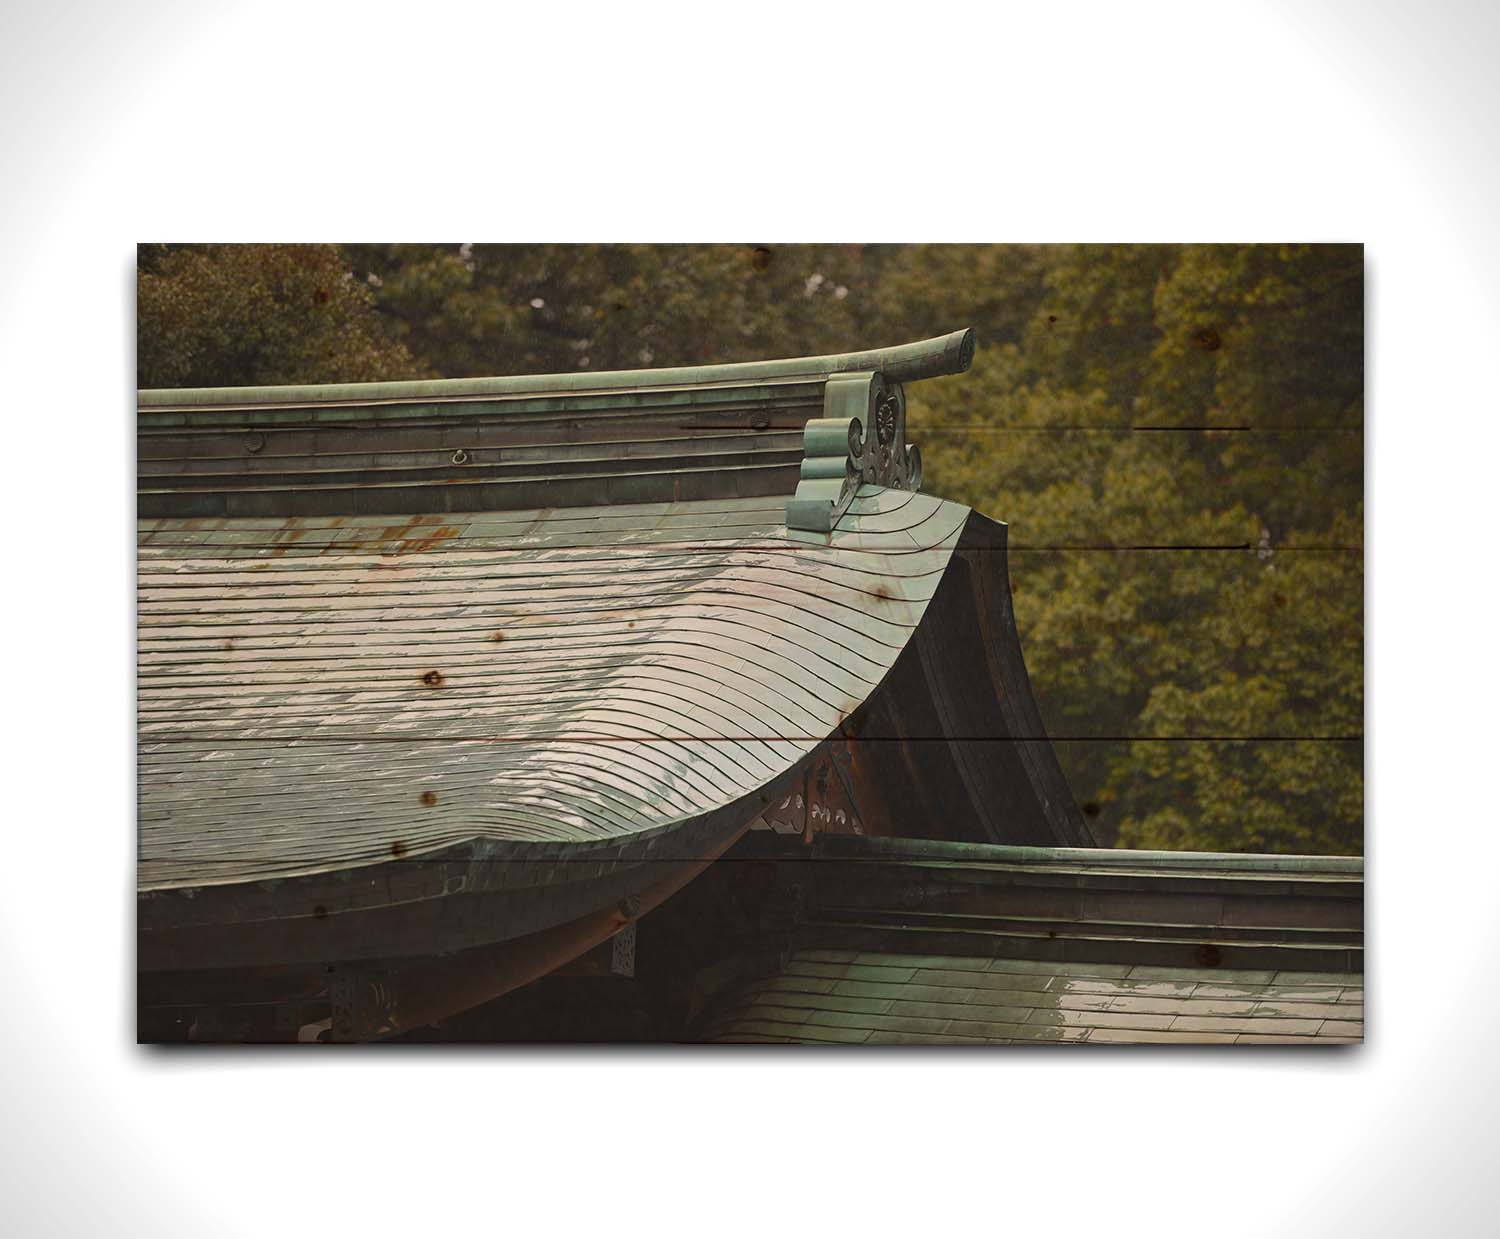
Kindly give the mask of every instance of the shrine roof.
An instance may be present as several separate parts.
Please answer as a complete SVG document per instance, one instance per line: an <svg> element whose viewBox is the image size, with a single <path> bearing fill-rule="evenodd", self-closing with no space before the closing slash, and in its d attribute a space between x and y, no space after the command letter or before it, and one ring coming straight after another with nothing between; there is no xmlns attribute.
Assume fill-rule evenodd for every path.
<svg viewBox="0 0 1500 1239"><path fill-rule="evenodd" d="M462 843L581 843L650 835L758 793L805 757L859 707L904 650L945 572L970 510L917 492L864 488L829 536L787 531L781 498L411 517L159 518L139 522L138 635L140 823L139 885L147 889L282 878L390 860L437 854Z"/></svg>
<svg viewBox="0 0 1500 1239"><path fill-rule="evenodd" d="M973 360L974 332L967 330L899 347L795 359L630 371L383 383L140 391L138 395L138 507L141 515L186 517L471 512L793 495L803 476L806 424L830 414L829 388L841 379L876 376L871 396L902 398L901 384L965 370ZM872 407L860 410L873 443ZM903 427L887 425L887 445ZM906 445L895 439L897 460Z"/></svg>
<svg viewBox="0 0 1500 1239"><path fill-rule="evenodd" d="M807 860L781 859L782 868L806 871L807 909L785 963L721 999L702 1031L707 1039L823 1043L1229 1043L1325 1045L1359 1041L1363 1035L1363 861L1359 858L1031 847L905 839L828 838L817 840Z"/></svg>

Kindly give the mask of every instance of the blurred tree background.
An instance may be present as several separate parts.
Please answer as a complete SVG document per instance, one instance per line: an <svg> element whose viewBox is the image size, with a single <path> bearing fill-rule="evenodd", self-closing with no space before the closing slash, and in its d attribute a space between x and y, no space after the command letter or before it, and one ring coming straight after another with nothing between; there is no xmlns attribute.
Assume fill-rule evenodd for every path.
<svg viewBox="0 0 1500 1239"><path fill-rule="evenodd" d="M1009 522L1018 623L1039 703L1077 797L1101 843L1135 847L1337 853L1363 850L1363 255L1360 246L407 245L141 246L138 281L139 384L144 387L240 385L625 369L817 354L899 343L972 324L981 344L971 373L910 388L912 435L922 448L928 489Z"/></svg>

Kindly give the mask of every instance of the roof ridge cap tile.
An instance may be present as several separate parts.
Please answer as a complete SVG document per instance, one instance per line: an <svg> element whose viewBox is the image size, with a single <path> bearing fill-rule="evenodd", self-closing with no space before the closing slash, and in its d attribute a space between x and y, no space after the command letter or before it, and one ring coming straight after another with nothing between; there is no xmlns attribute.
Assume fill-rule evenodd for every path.
<svg viewBox="0 0 1500 1239"><path fill-rule="evenodd" d="M801 379L818 382L840 373L875 370L897 383L964 372L972 364L975 348L974 329L968 328L941 336L882 349L796 358L657 369L362 383L138 390L138 406L144 410L257 405L315 405L342 402L410 401L532 394L599 395L621 390L765 383Z"/></svg>

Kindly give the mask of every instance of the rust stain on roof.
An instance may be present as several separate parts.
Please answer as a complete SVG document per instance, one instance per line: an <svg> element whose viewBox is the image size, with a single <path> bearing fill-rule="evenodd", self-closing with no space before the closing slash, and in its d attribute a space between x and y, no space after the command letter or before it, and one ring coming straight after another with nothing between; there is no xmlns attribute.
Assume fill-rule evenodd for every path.
<svg viewBox="0 0 1500 1239"><path fill-rule="evenodd" d="M968 509L917 493L869 488L825 543L789 536L780 497L388 519L384 517L236 519L193 531L177 518L142 521L139 547L140 881L143 890L269 879L388 860L393 838L417 854L461 840L581 843L618 839L699 817L775 781L831 735L886 675L923 616L969 518ZM229 640L241 647L234 657L203 657ZM877 606L872 595L883 581L890 596Z"/></svg>

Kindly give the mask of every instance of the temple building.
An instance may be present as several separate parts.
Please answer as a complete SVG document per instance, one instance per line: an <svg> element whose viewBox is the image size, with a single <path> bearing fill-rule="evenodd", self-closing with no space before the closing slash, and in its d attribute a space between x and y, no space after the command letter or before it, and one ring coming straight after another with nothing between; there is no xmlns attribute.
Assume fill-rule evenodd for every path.
<svg viewBox="0 0 1500 1239"><path fill-rule="evenodd" d="M1005 524L922 490L920 449L907 441L905 385L968 369L975 343L967 331L883 351L682 369L303 387L140 391L138 406L138 1027L142 1041L611 1041L873 1043L1351 1042L1362 1037L1363 875L1356 858L1145 852L1097 848L1047 738L1027 675L1008 585Z"/></svg>

